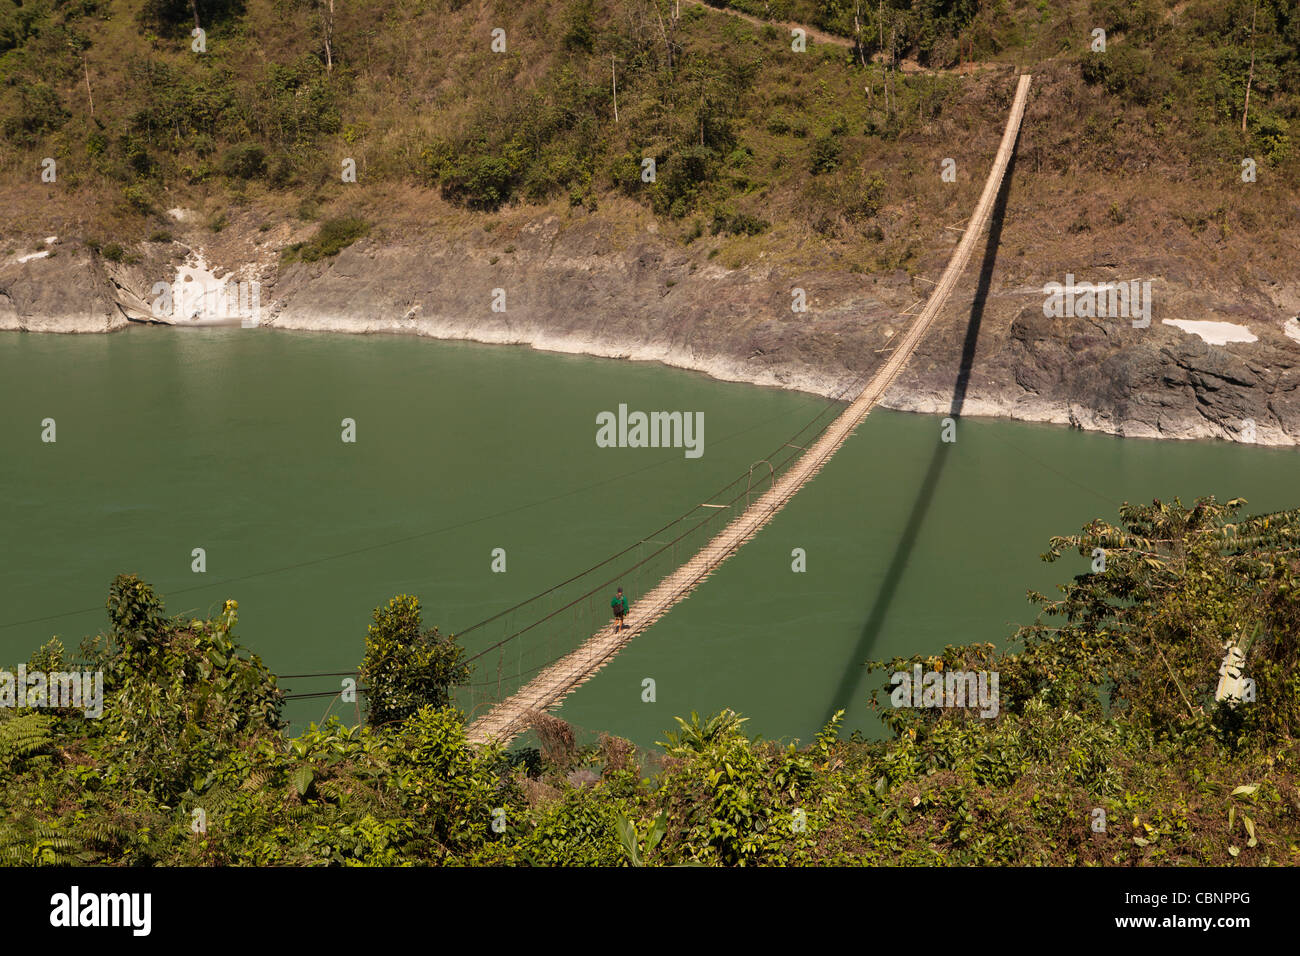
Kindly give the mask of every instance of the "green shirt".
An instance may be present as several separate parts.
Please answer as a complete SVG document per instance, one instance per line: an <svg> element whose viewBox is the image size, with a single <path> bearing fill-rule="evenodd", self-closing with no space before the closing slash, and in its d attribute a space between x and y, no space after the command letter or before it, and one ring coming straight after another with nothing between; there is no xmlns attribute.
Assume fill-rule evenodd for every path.
<svg viewBox="0 0 1300 956"><path fill-rule="evenodd" d="M627 601L625 596L616 596L611 602L611 608L617 613L622 612L620 613L626 614L628 609Z"/></svg>

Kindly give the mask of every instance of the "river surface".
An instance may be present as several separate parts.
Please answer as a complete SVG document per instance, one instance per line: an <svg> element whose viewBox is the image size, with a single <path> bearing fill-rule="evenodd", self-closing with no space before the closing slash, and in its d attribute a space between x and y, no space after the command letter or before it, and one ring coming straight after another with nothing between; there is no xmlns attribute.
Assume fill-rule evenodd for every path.
<svg viewBox="0 0 1300 956"><path fill-rule="evenodd" d="M11 667L56 633L69 648L106 626L104 603L113 575L132 570L156 586L171 612L208 616L229 596L239 601L238 637L280 675L347 670L359 662L372 609L399 592L420 596L427 624L457 632L620 550L700 501L776 448L828 404L816 396L719 382L688 371L510 348L387 336L338 336L258 330L134 328L111 336L0 335L0 519L0 662ZM1005 640L1035 613L1024 592L1051 588L1087 567L1076 554L1049 566L1038 560L1051 535L1071 533L1097 515L1114 521L1119 502L1213 494L1248 498L1252 512L1300 505L1296 449L1119 439L1049 426L969 419L959 422L956 443L940 443L940 418L876 410L823 470L758 537L567 701L558 714L587 732L608 731L650 746L682 715L730 707L751 718L746 729L769 738L809 739L836 708L847 710L846 728L876 733L862 660L941 650L945 644ZM680 448L598 448L596 415L625 403L631 410L703 412L704 453L692 459ZM322 716L329 700L290 703L294 729ZM288 679L291 692L338 688L330 679ZM56 442L42 442L44 419L55 419ZM343 442L343 419L355 420L356 442ZM796 547L806 552L806 572L791 570ZM205 549L206 572L193 571L194 548ZM505 573L491 570L497 548L505 550Z"/></svg>

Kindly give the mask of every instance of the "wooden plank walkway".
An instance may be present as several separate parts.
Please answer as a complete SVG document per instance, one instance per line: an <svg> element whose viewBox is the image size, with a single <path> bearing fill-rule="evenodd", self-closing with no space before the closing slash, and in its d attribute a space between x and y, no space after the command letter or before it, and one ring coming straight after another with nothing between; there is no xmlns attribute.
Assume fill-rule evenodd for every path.
<svg viewBox="0 0 1300 956"><path fill-rule="evenodd" d="M914 320L890 356L857 397L774 485L681 566L672 572L631 607L621 632L608 624L572 652L541 671L533 680L470 725L466 735L472 743L507 743L528 728L534 716L558 705L569 693L588 680L622 649L708 578L713 571L765 526L822 467L870 412L902 370L954 289L988 221L1016 142L1027 99L1031 76L1021 75L1004 134L982 194L954 253L922 312Z"/></svg>

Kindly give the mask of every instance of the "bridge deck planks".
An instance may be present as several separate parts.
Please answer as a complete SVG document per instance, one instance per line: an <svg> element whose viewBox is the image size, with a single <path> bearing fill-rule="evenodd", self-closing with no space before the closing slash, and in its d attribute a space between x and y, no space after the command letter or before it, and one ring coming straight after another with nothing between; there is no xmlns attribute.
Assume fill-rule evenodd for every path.
<svg viewBox="0 0 1300 956"><path fill-rule="evenodd" d="M542 670L533 680L470 725L466 734L471 743L507 743L528 728L534 714L557 707L569 693L592 677L625 646L699 586L719 565L762 529L807 482L813 478L863 420L896 379L951 294L989 220L1014 147L1025 110L1031 77L1021 74L1000 147L976 208L954 253L922 312L917 316L889 358L849 406L774 485L681 566L669 574L630 608L623 631L616 631L612 623L598 631L574 651Z"/></svg>

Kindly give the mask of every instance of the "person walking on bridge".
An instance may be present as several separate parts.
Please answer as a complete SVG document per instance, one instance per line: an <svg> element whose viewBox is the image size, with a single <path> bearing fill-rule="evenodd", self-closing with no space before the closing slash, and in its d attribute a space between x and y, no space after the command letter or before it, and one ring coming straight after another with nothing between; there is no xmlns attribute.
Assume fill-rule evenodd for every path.
<svg viewBox="0 0 1300 956"><path fill-rule="evenodd" d="M616 632L621 631L625 626L624 619L628 612L628 603L621 587L618 587L616 595L611 602L611 607L617 623L616 628Z"/></svg>

